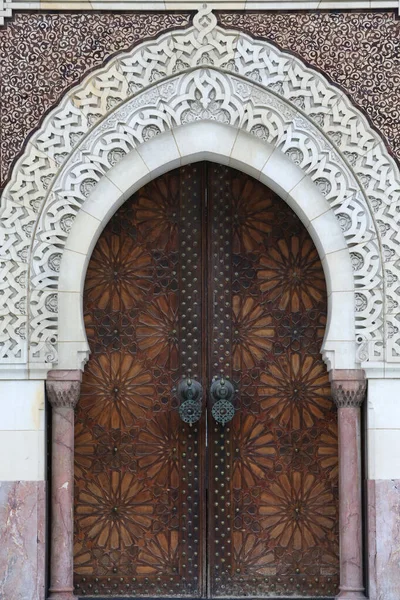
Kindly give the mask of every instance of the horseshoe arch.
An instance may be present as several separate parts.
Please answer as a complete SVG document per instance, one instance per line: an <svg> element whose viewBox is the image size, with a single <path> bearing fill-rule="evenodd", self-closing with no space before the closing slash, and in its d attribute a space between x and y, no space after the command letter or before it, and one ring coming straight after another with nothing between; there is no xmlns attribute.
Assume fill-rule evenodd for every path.
<svg viewBox="0 0 400 600"><path fill-rule="evenodd" d="M103 68L91 74L49 114L39 131L32 137L3 194L0 236L5 281L1 308L5 334L0 341L0 368L6 373L10 366L33 377L54 367L75 368L83 365L88 351L83 329L79 332L79 295L88 255L107 220L128 195L147 180L168 169L190 161L208 159L228 163L263 180L289 202L308 227L323 259L331 294L329 321L323 351L329 368L354 368L355 364L399 363L400 357L398 255L397 211L400 189L398 170L377 133L370 128L365 118L340 91L298 59L264 41L253 39L245 34L220 28L211 10L204 6L195 16L191 28L165 34L113 59ZM88 242L83 254L75 244L83 222ZM70 339L63 330L64 324L74 322L80 339ZM75 258L75 281L71 276L72 253L85 255L86 259ZM70 294L75 294L75 310L72 306ZM88 229L89 215L95 220ZM349 319L345 324L339 314Z"/></svg>

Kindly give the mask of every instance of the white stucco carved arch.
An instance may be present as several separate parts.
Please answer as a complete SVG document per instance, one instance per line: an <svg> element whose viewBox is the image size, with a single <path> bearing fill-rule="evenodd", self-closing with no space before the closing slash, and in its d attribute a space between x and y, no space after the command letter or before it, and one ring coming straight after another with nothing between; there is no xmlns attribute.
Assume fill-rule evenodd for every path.
<svg viewBox="0 0 400 600"><path fill-rule="evenodd" d="M40 129L28 143L24 156L19 160L2 198L0 242L4 283L0 295L0 315L4 332L0 339L0 365L35 370L57 364L58 322L59 279L61 259L75 229L72 225L77 214L86 212L98 189L119 172L119 190L127 174L117 167L130 156L144 156L153 143L152 138L159 137L158 145L171 136L176 140L191 122L219 123L237 136L252 136L258 147L276 149L268 162L286 157L297 170L301 170L303 181L292 200L298 212L308 195L318 192L329 207L325 214L335 215L346 245L342 252L353 265L352 299L352 343L358 345L357 353L349 362L396 363L400 361L399 260L399 211L400 179L397 167L388 154L381 137L368 126L365 118L340 91L296 58L277 49L265 41L255 40L239 32L220 29L210 10L203 7L196 16L190 29L166 34L110 61L105 68L93 73L51 112ZM323 240L324 244L335 238L333 225ZM197 159L204 158L208 151L203 140ZM179 159L186 161L191 149ZM232 167L239 158L231 157Z"/></svg>
<svg viewBox="0 0 400 600"><path fill-rule="evenodd" d="M103 229L120 205L137 190L153 178L176 167L200 160L209 160L228 165L250 174L278 193L296 212L307 227L318 249L324 267L329 297L329 315L323 354L329 365L333 363L336 368L354 368L356 364L356 344L354 338L354 289L352 268L346 242L337 220L334 216L326 199L308 176L281 151L249 134L217 122L194 122L163 133L128 153L104 175L88 197L73 223L64 251L61 263L59 285L59 324L58 333L59 369L81 369L89 352L82 313L82 296L87 266L94 246Z"/></svg>

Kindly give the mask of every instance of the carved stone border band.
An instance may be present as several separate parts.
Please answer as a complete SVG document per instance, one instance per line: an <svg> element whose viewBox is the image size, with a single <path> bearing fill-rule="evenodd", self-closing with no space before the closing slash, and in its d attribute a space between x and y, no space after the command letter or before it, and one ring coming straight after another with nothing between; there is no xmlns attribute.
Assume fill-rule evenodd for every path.
<svg viewBox="0 0 400 600"><path fill-rule="evenodd" d="M371 8L371 2L367 0L354 0L350 3L346 0L281 0L232 0L228 2L210 2L209 5L214 8L222 8L226 10L242 10L246 9L269 10L308 10L312 9L325 10L366 9ZM136 0L130 0L123 2L113 2L109 0L102 0L95 2L72 0L65 2L54 0L44 3L39 0L26 2L18 0L0 0L0 25L4 23L4 19L11 16L14 10L84 10L88 11L95 10L126 11L137 10L138 6ZM197 9L199 5L198 0L173 0L175 2L147 0L143 0L140 4L140 10L188 10ZM374 8L385 9L400 8L398 0L374 0Z"/></svg>
<svg viewBox="0 0 400 600"><path fill-rule="evenodd" d="M282 151L309 176L329 203L337 218L347 243L353 267L356 311L354 319L359 361L400 362L399 219L400 175L380 136L369 127L366 119L349 101L344 94L299 60L268 43L238 32L219 28L210 8L204 7L195 15L192 28L163 35L113 59L106 66L89 75L81 85L73 89L47 117L42 127L29 141L25 154L17 163L2 198L0 229L0 257L3 283L0 292L0 365L57 365L58 278L63 250L76 215L100 180L125 154L159 134L195 121L218 121L251 134Z"/></svg>

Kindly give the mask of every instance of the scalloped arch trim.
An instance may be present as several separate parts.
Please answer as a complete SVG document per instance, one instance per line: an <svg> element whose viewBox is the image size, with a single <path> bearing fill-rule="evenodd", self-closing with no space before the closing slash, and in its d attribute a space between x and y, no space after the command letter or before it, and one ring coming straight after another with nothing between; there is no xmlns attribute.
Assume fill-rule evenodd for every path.
<svg viewBox="0 0 400 600"><path fill-rule="evenodd" d="M323 76L308 68L299 60L264 41L218 27L211 9L204 6L195 16L189 29L163 35L113 59L103 68L89 75L82 84L73 89L48 116L40 129L28 142L25 154L18 162L2 197L0 219L0 244L2 275L0 298L0 368L19 367L45 368L57 364L58 314L58 280L63 251L77 213L83 208L101 179L127 154L158 135L197 121L215 121L248 133L283 152L313 181L337 218L346 241L353 267L355 301L354 338L358 345L357 361L400 363L400 278L399 248L400 174L378 134L369 127L366 119L339 90L329 84Z"/></svg>

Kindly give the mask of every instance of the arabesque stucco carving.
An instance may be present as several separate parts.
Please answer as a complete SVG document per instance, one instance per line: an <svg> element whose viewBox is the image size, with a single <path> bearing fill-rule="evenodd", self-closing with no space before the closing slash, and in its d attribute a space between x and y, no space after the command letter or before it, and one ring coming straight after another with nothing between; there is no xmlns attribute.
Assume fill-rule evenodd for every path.
<svg viewBox="0 0 400 600"><path fill-rule="evenodd" d="M0 294L0 316L3 332L0 337L0 365L57 364L58 277L63 250L75 217L101 178L126 154L155 136L194 121L213 120L250 133L281 150L309 176L328 201L338 220L347 243L353 266L356 312L354 318L359 361L400 362L399 259L399 212L400 179L397 166L388 154L380 136L369 127L366 119L348 100L341 91L330 85L322 75L305 66L299 59L278 50L269 43L218 27L210 9L204 6L195 17L191 28L163 35L113 59L106 67L89 75L81 85L73 89L48 116L39 131L30 140L24 155L18 162L1 199L0 245L3 281Z"/></svg>

